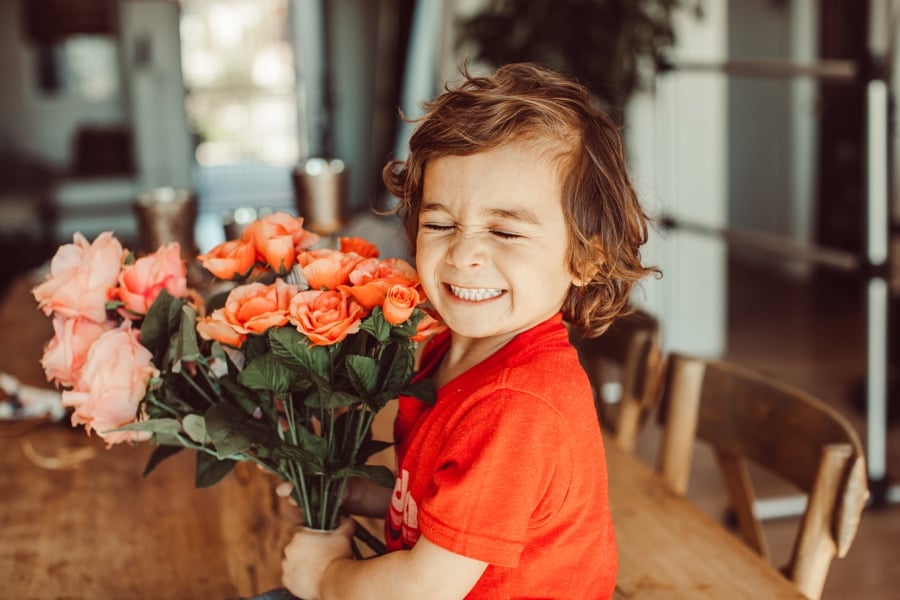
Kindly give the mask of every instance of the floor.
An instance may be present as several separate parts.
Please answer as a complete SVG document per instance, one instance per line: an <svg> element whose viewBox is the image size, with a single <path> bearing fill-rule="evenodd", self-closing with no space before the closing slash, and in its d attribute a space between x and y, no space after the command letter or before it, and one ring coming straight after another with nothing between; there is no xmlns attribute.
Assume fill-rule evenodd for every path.
<svg viewBox="0 0 900 600"><path fill-rule="evenodd" d="M839 410L857 429L865 446L866 423L862 405L866 364L863 289L858 281L831 274L816 274L803 284L790 277L773 273L769 267L733 258L729 268L729 285L727 358L773 375L813 393ZM867 599L878 600L900 597L900 569L896 552L900 551L900 505L871 506L864 514L854 544L846 558L833 561L823 596L827 600ZM700 454L697 458L689 495L713 515L724 518L726 512L711 456ZM787 560L797 521L793 516L765 521L765 527L774 560L780 564ZM889 477L900 483L900 443L898 411L893 410L888 428L886 461ZM641 438L639 452L649 460L654 460L657 434L652 425ZM771 483L761 482L760 494L778 497L788 491Z"/></svg>

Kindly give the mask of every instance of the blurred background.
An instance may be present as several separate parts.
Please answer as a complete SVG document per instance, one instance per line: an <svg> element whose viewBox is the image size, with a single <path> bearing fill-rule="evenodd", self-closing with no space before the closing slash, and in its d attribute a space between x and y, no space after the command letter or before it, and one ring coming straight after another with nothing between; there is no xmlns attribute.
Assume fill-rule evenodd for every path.
<svg viewBox="0 0 900 600"><path fill-rule="evenodd" d="M891 0L162 0L0 0L0 285L43 263L78 230L90 239L110 229L128 244L139 244L133 201L160 186L188 190L197 199L196 245L203 252L224 239L223 216L243 207L299 212L292 175L315 158L339 159L344 165L344 231L363 232L381 245L385 256L406 253L391 219L371 217L370 207L390 205L381 183L380 169L389 158L402 157L409 128L397 115L418 116L420 104L457 79L464 60L476 74L508 61L536 60L580 79L622 126L636 187L656 225L645 257L665 274L637 289L634 300L661 319L665 348L725 357L775 374L820 396L853 420L865 442L878 507L900 501L890 482L900 469L896 427L894 313L900 282L891 249L898 245L897 153L893 106L897 90L898 3ZM900 543L900 526L893 520L879 535Z"/></svg>

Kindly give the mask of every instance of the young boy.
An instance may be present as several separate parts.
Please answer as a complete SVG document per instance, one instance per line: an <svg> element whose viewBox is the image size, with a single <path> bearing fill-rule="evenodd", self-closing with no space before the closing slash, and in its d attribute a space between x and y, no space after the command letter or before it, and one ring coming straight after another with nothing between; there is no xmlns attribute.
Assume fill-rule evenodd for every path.
<svg viewBox="0 0 900 600"><path fill-rule="evenodd" d="M361 561L350 559L350 521L331 533L299 532L285 550L283 583L303 600L369 598L541 598L576 599L612 597L618 556L608 501L604 451L590 385L568 340L563 318L592 336L601 334L625 307L633 284L653 270L642 265L638 248L647 240L647 220L628 178L619 134L608 117L591 107L586 89L536 65L519 64L502 67L489 78L467 76L463 84L430 102L411 140L408 160L389 163L383 171L388 189L398 198L408 237L415 242L416 265L423 289L449 329L426 345L418 377L432 377L438 388L437 402L432 406L402 397L395 426L398 473L393 493L373 485L356 487L344 506L351 512L386 516L387 555Z"/></svg>

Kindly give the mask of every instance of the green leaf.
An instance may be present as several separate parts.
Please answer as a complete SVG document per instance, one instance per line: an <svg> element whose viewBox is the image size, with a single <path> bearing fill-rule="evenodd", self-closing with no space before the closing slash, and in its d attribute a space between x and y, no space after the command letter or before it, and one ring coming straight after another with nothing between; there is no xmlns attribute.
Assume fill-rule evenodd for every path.
<svg viewBox="0 0 900 600"><path fill-rule="evenodd" d="M122 431L144 431L162 434L175 435L181 431L181 425L176 419L168 418L161 418L159 419L151 419L139 422L132 423L113 429L105 431L102 433Z"/></svg>
<svg viewBox="0 0 900 600"><path fill-rule="evenodd" d="M286 459L299 465L307 474L323 474L325 468L328 446L326 439L316 435L304 426L297 426L298 444L285 443L278 446L272 454L275 459Z"/></svg>
<svg viewBox="0 0 900 600"><path fill-rule="evenodd" d="M236 461L228 459L219 459L205 452L198 452L197 455L195 479L195 487L199 489L209 487L220 481L235 467Z"/></svg>
<svg viewBox="0 0 900 600"><path fill-rule="evenodd" d="M249 335L247 339L242 346L242 350L246 357L248 363L260 356L268 353L270 349L267 341L267 337L263 335Z"/></svg>
<svg viewBox="0 0 900 600"><path fill-rule="evenodd" d="M140 342L156 356L165 351L168 345L173 328L170 322L170 311L173 304L181 302L171 296L164 288L150 307L141 324L140 331Z"/></svg>
<svg viewBox="0 0 900 600"><path fill-rule="evenodd" d="M322 437L315 434L305 427L298 427L299 438L300 437L299 441L302 446L317 456L324 465L328 450L327 441Z"/></svg>
<svg viewBox="0 0 900 600"><path fill-rule="evenodd" d="M203 359L198 343L196 330L197 316L193 308L186 304L182 304L180 313L179 326L177 336L174 341L175 350L174 359L173 372L177 373L181 371L182 361L196 362Z"/></svg>
<svg viewBox="0 0 900 600"><path fill-rule="evenodd" d="M151 443L161 446L169 446L184 447L184 440L176 434L170 433L153 433L151 439Z"/></svg>
<svg viewBox="0 0 900 600"><path fill-rule="evenodd" d="M183 418L182 423L185 432L191 440L200 444L206 444L207 438L205 420L203 416L195 414L188 414Z"/></svg>
<svg viewBox="0 0 900 600"><path fill-rule="evenodd" d="M372 358L367 356L351 355L346 357L345 365L346 363L349 378L353 386L361 396L367 397L376 391L378 376L378 363Z"/></svg>
<svg viewBox="0 0 900 600"><path fill-rule="evenodd" d="M290 327L283 327L269 331L269 339L273 354L290 366L294 367L307 375L312 376L314 380L329 381L331 372L331 353L326 347L310 345L309 340L294 328ZM331 351L337 351L334 347Z"/></svg>
<svg viewBox="0 0 900 600"><path fill-rule="evenodd" d="M359 462L364 462L373 455L387 448L391 447L393 443L377 440L370 439L365 441L361 444L356 457Z"/></svg>
<svg viewBox="0 0 900 600"><path fill-rule="evenodd" d="M391 392L396 390L398 392L410 382L414 373L414 352L411 346L403 344L390 346L390 352L386 352L384 358L382 368L382 378L381 391Z"/></svg>
<svg viewBox="0 0 900 600"><path fill-rule="evenodd" d="M249 415L253 415L258 408L265 410L273 406L271 395L264 390L255 390L243 385L238 381L230 379L223 379L219 381L221 386L226 392L229 400Z"/></svg>
<svg viewBox="0 0 900 600"><path fill-rule="evenodd" d="M275 449L271 456L277 460L286 460L298 464L303 472L309 474L322 474L324 470L324 465L322 460L312 452L300 446L288 444L283 444Z"/></svg>
<svg viewBox="0 0 900 600"><path fill-rule="evenodd" d="M346 406L350 406L364 402L364 400L358 396L347 392L339 391L320 390L316 393L308 394L304 399L304 404L312 408L317 408L334 409Z"/></svg>
<svg viewBox="0 0 900 600"><path fill-rule="evenodd" d="M357 465L359 466L341 468L330 475L331 479L342 479L350 477L365 477L386 488L392 488L395 483L395 476L393 472L386 467L379 465Z"/></svg>
<svg viewBox="0 0 900 600"><path fill-rule="evenodd" d="M437 391L432 379L421 379L405 386L400 393L403 395L416 398L428 405L434 405L437 397Z"/></svg>
<svg viewBox="0 0 900 600"><path fill-rule="evenodd" d="M272 353L267 353L250 362L238 376L238 382L249 388L259 390L267 390L279 394L284 394L292 391L295 386L295 375L285 364Z"/></svg>
<svg viewBox="0 0 900 600"><path fill-rule="evenodd" d="M266 421L254 419L237 407L226 403L220 403L210 408L205 415L205 422L207 435L215 447L217 457L223 459L245 451L255 444L264 443L274 431Z"/></svg>
<svg viewBox="0 0 900 600"><path fill-rule="evenodd" d="M384 318L383 313L380 307L375 307L370 314L362 323L360 329L369 333L379 342L384 343L390 338L392 326Z"/></svg>
<svg viewBox="0 0 900 600"><path fill-rule="evenodd" d="M182 446L160 445L153 450L142 475L144 477L148 476L162 461L176 454L184 449Z"/></svg>
<svg viewBox="0 0 900 600"><path fill-rule="evenodd" d="M406 322L393 326L391 330L391 337L398 338L408 339L415 335L417 332L419 322L423 319L425 314L422 310L417 308L413 312Z"/></svg>

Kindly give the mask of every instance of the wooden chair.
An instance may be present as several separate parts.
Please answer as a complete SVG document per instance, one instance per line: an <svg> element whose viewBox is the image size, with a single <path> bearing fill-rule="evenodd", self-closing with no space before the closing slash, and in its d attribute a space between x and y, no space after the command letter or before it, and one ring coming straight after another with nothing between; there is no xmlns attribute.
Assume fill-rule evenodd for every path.
<svg viewBox="0 0 900 600"><path fill-rule="evenodd" d="M747 465L752 463L794 484L807 494L807 505L801 517L790 560L781 570L805 595L814 600L820 598L832 558L845 556L853 541L868 495L864 453L857 435L847 421L827 405L810 395L767 376L719 360L705 360L674 353L668 356L659 414L663 429L658 470L678 493L686 493L695 440L709 444L714 451L743 540L765 558L770 559L761 524L754 514L754 492Z"/></svg>
<svg viewBox="0 0 900 600"><path fill-rule="evenodd" d="M619 446L630 451L634 449L638 435L647 416L655 405L658 396L661 370L660 326L657 318L642 310L637 310L618 318L603 335L595 338L583 338L574 329L570 329L570 340L579 353L579 359L592 384L598 417L605 428L612 431ZM606 384L617 382L621 389L616 402L605 401L604 392Z"/></svg>

